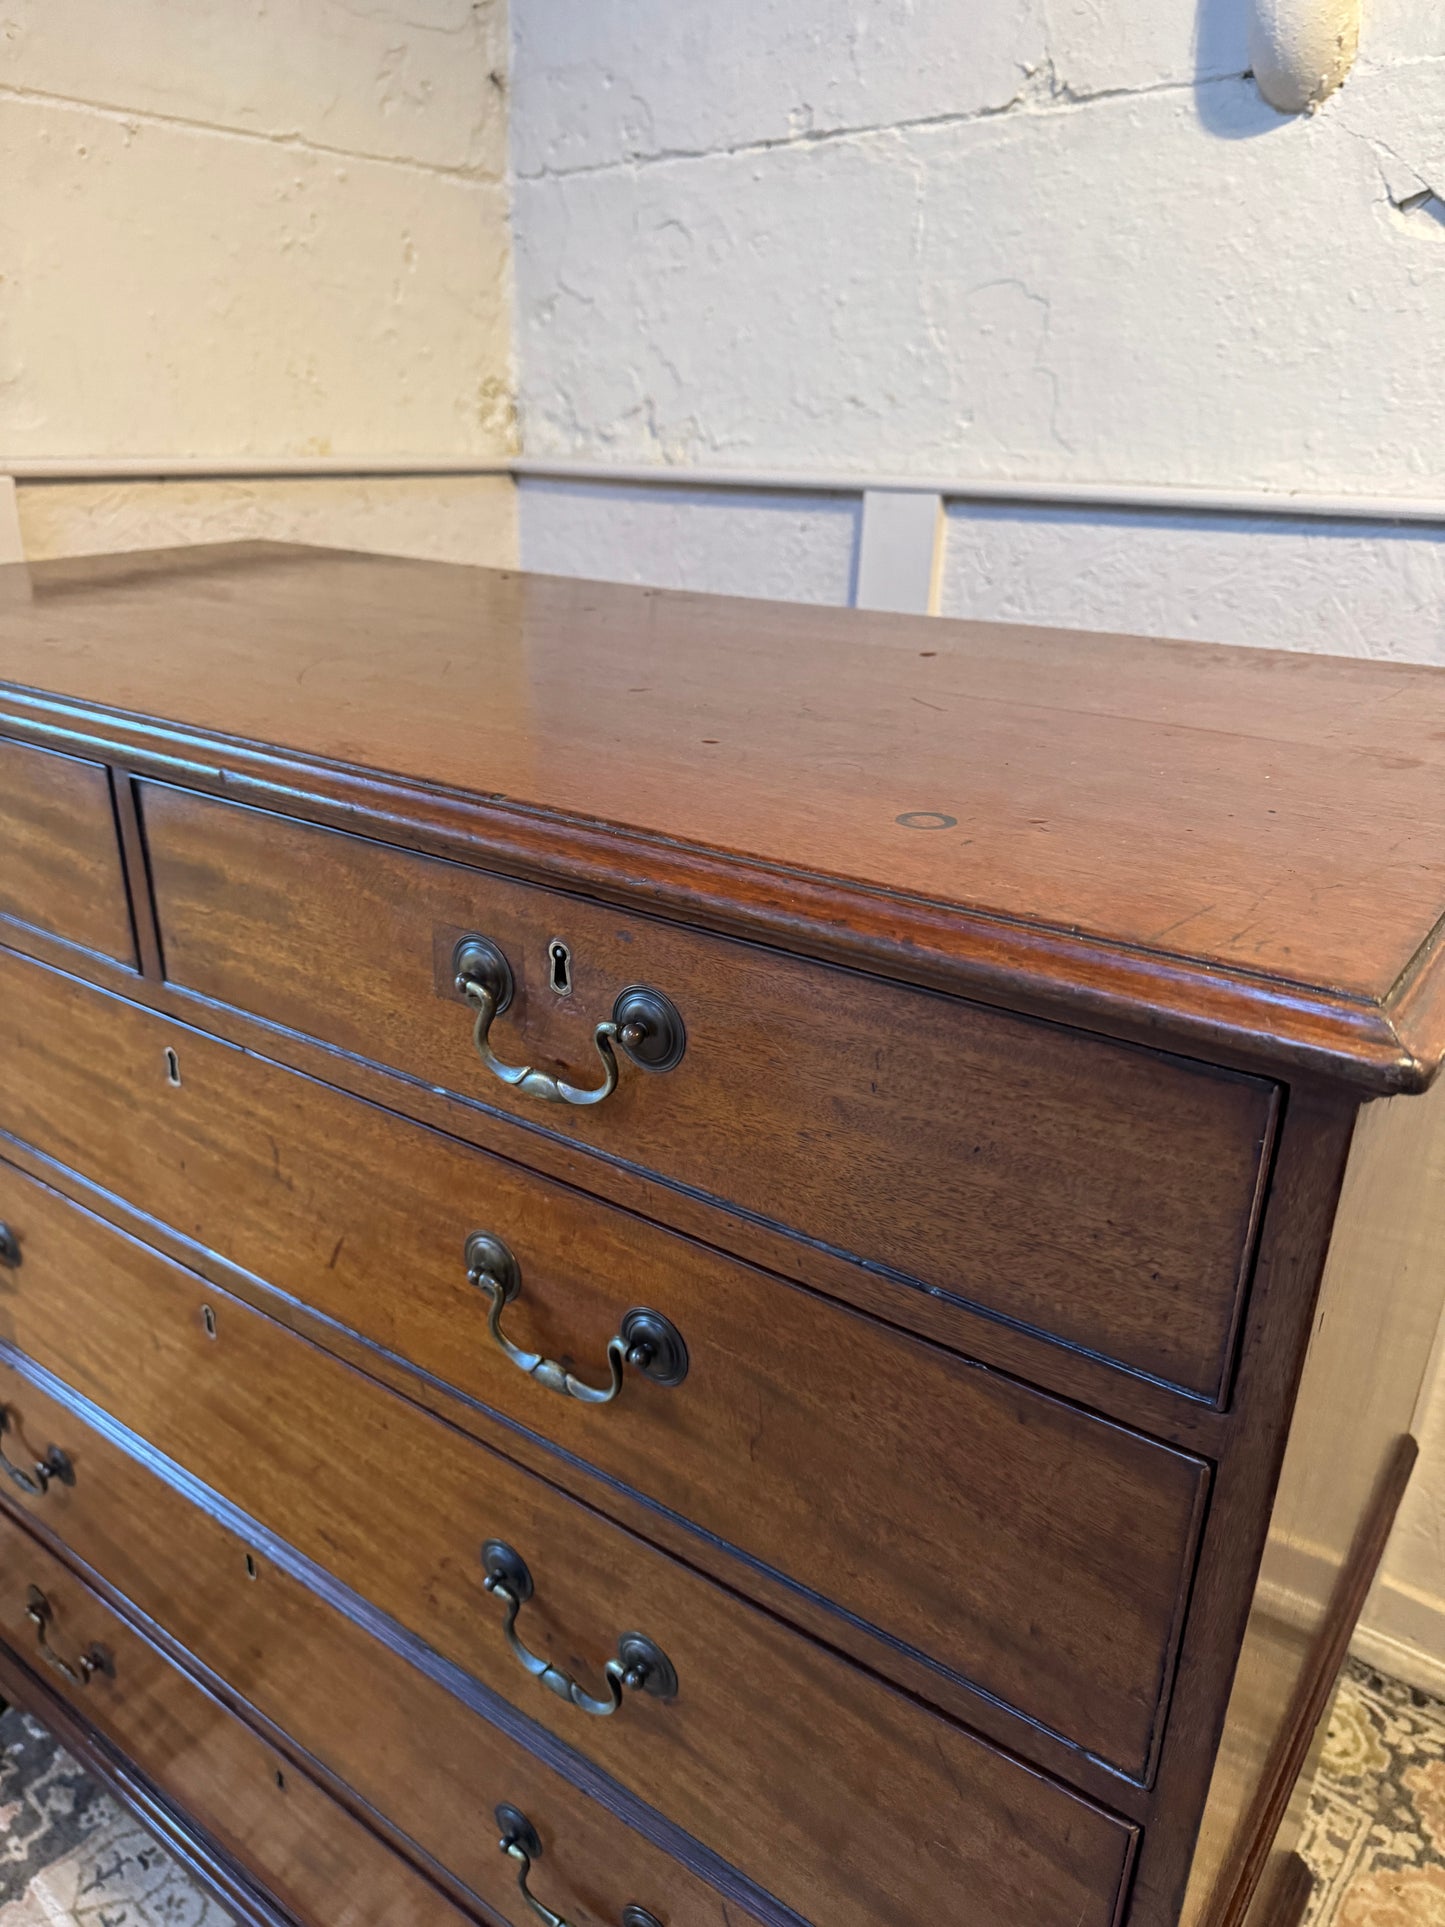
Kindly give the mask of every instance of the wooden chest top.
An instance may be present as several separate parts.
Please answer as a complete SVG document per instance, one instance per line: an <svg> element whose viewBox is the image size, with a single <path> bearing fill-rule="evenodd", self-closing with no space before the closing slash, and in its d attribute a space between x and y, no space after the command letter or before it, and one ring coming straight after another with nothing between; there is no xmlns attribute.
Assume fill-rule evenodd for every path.
<svg viewBox="0 0 1445 1927"><path fill-rule="evenodd" d="M257 801L299 789L349 821L361 805L418 826L405 837L460 855L475 841L518 875L554 874L703 922L936 986L1202 1051L1319 1070L1374 1091L1420 1088L1437 1071L1445 1040L1434 940L1445 897L1445 680L1418 666L723 599L263 543L0 568L0 675L11 716L34 720L58 746L94 743Z"/></svg>

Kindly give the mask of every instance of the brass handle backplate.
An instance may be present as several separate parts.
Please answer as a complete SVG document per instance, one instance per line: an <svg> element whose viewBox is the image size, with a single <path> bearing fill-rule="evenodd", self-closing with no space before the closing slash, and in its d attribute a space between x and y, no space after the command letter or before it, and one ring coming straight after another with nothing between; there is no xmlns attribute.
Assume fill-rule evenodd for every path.
<svg viewBox="0 0 1445 1927"><path fill-rule="evenodd" d="M559 1362L517 1346L501 1329L502 1312L521 1292L521 1270L517 1259L505 1242L491 1233L478 1231L468 1236L463 1253L469 1279L488 1299L488 1331L495 1345L516 1368L546 1389L585 1404L607 1404L616 1398L622 1388L625 1366L631 1366L662 1387L675 1387L685 1379L689 1363L687 1348L679 1332L663 1314L640 1306L627 1310L606 1349L610 1383L598 1387L580 1379Z"/></svg>
<svg viewBox="0 0 1445 1927"><path fill-rule="evenodd" d="M455 946L452 963L456 987L476 1012L472 1039L479 1058L496 1079L525 1096L576 1106L590 1106L602 1102L616 1090L619 1071L615 1045L641 1068L658 1072L672 1069L684 1054L686 1039L682 1019L668 998L648 986L631 986L618 994L611 1018L596 1025L592 1040L602 1067L602 1082L586 1088L527 1066L511 1066L498 1059L489 1044L492 1022L510 1006L515 989L513 973L502 950L488 938L469 935Z"/></svg>
<svg viewBox="0 0 1445 1927"><path fill-rule="evenodd" d="M53 1609L47 1597L39 1587L31 1584L27 1593L26 1616L36 1628L38 1647L47 1664L74 1685L87 1686L96 1673L111 1673L114 1669L104 1648L93 1642L73 1663L64 1658L50 1642L49 1629L54 1617Z"/></svg>
<svg viewBox="0 0 1445 1927"><path fill-rule="evenodd" d="M548 1927L571 1927L566 1919L545 1906L530 1890L529 1879L533 1863L541 1858L543 1849L537 1831L524 1812L508 1802L495 1807L494 1816L500 1832L499 1849L517 1864L517 1888L531 1912ZM641 1906L629 1904L621 1912L621 1927L662 1927L657 1917Z"/></svg>
<svg viewBox="0 0 1445 1927"><path fill-rule="evenodd" d="M50 1445L42 1458L25 1467L11 1459L0 1443L0 1468L22 1492L31 1497L44 1497L53 1479L70 1486L74 1484L75 1476L72 1464L66 1453L56 1445ZM11 1414L8 1407L0 1404L0 1440L11 1427Z"/></svg>
<svg viewBox="0 0 1445 1927"><path fill-rule="evenodd" d="M522 1606L533 1596L534 1586L530 1571L520 1554L506 1543L493 1539L484 1546L482 1555L486 1590L496 1596L504 1605L503 1633L522 1669L558 1697L593 1717L608 1717L619 1711L626 1691L642 1691L666 1701L677 1697L677 1673L664 1652L647 1636L634 1632L623 1633L618 1641L617 1656L605 1663L606 1694L590 1695L572 1676L530 1650L516 1633L516 1621Z"/></svg>

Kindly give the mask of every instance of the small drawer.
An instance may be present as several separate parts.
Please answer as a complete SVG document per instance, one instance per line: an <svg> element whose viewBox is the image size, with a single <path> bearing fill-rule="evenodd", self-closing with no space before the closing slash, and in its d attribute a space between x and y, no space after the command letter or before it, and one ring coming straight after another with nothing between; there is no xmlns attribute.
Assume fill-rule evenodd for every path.
<svg viewBox="0 0 1445 1927"><path fill-rule="evenodd" d="M545 1437L887 1636L1140 1780L1162 1721L1208 1476L1204 1464L563 1186L25 960L0 958L0 1112L10 1130L249 1272ZM618 1397L604 1406L551 1391L505 1355L489 1328L490 1298L467 1274L468 1235L482 1231L495 1264L511 1262L519 1292L496 1322L504 1340L566 1363L584 1387L610 1389L615 1337L658 1341L650 1369L617 1365Z"/></svg>
<svg viewBox="0 0 1445 1927"><path fill-rule="evenodd" d="M380 844L175 789L147 786L143 806L168 977L174 983L546 1128L929 1291L932 1304L978 1307L1211 1400L1224 1389L1276 1105L1273 1085L649 919ZM503 959L506 1000L486 1039L491 1069L472 1046L477 1007L454 988L458 960L477 985L488 976L467 937L484 938ZM604 1086L598 1026L618 1023L618 1084L602 1102L545 1101L561 1080L581 1094Z"/></svg>
<svg viewBox="0 0 1445 1927"><path fill-rule="evenodd" d="M135 947L108 771L101 765L0 737L0 915L134 968Z"/></svg>
<svg viewBox="0 0 1445 1927"><path fill-rule="evenodd" d="M126 1756L185 1817L255 1877L306 1927L467 1927L467 1918L410 1865L333 1801L321 1788L247 1727L11 1519L0 1513L0 1638L11 1653Z"/></svg>
<svg viewBox="0 0 1445 1927"><path fill-rule="evenodd" d="M0 1211L18 1236L21 1264L4 1273L0 1299L13 1343L417 1637L572 1746L795 1911L838 1927L932 1922L970 1894L979 1919L1044 1927L1112 1927L1133 1851L1132 1827L1001 1753L252 1310L15 1172L0 1169ZM879 1841L912 1841L908 1854L879 1853Z"/></svg>

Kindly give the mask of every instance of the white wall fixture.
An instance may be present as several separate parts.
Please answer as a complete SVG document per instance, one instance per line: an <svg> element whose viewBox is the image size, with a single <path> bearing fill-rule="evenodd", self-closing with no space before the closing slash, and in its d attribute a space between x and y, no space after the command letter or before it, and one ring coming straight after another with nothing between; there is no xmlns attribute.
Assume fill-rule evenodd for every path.
<svg viewBox="0 0 1445 1927"><path fill-rule="evenodd" d="M858 608L907 613L932 614L938 611L944 519L942 494L932 492L871 490L864 491L854 603Z"/></svg>
<svg viewBox="0 0 1445 1927"><path fill-rule="evenodd" d="M1250 34L1250 57L1256 81L1265 99L1283 114L1312 111L1342 84L1355 61L1360 35L1361 0L1254 0Z"/></svg>

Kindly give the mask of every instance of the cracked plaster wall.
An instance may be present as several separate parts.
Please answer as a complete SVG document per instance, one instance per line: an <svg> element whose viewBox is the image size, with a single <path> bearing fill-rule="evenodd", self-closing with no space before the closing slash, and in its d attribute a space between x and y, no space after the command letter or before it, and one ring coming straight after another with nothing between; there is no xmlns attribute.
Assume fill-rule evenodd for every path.
<svg viewBox="0 0 1445 1927"><path fill-rule="evenodd" d="M1030 0L964 7L955 0L738 0L727 8L658 0L513 0L513 154L520 410L528 454L646 463L1441 496L1445 429L1445 26L1432 0L1370 0L1359 62L1347 85L1313 117L1278 117L1248 79L1246 0ZM1445 542L1440 529L954 506L948 520L944 612L1445 661ZM818 600L849 599L853 504L696 491L531 482L520 490L522 557L530 566ZM1426 1459L1371 1612L1378 1653L1445 1686L1445 1382L1427 1415Z"/></svg>
<svg viewBox="0 0 1445 1927"><path fill-rule="evenodd" d="M8 457L507 454L513 445L504 0L129 0L0 0L0 469ZM22 486L21 526L31 556L261 533L500 561L514 557L514 493L506 480L357 481L331 478L302 482Z"/></svg>
<svg viewBox="0 0 1445 1927"><path fill-rule="evenodd" d="M651 463L1420 495L1439 493L1445 387L1433 379L1445 303L1445 31L1430 0L1371 0L1359 64L1345 87L1314 116L1279 117L1247 78L1247 0L1040 0L964 8L949 0L745 0L725 10L662 0L516 0L513 22L513 154L520 408L528 454ZM1129 560L1114 522L1080 523L1065 546L1026 515L978 534L961 510L951 520L953 609L1029 614L1027 579L1042 550L1069 557L1072 620L1093 627L1162 626L1286 646L1376 649L1445 661L1440 538L1304 524L1174 546L1169 577L1136 591L1164 550L1148 533ZM635 504L594 490L591 545L628 567ZM557 499L523 490L523 553L553 555ZM714 496L720 554L728 544L729 510ZM1215 553L1235 587L1221 597L1212 580ZM980 543L1006 580L983 582ZM1280 569L1303 597L1270 587Z"/></svg>
<svg viewBox="0 0 1445 1927"><path fill-rule="evenodd" d="M1248 80L1245 0L1125 0L1106 12L1082 0L960 7L952 0L746 0L727 9L636 0L517 0L513 107L520 387L528 453L1001 477L1419 492L1437 479L1445 390L1427 380L1445 305L1445 231L1425 195L1445 185L1445 35L1428 0L1375 0L1355 75L1315 116L1279 117Z"/></svg>

